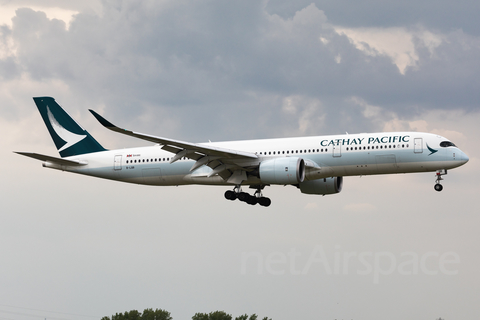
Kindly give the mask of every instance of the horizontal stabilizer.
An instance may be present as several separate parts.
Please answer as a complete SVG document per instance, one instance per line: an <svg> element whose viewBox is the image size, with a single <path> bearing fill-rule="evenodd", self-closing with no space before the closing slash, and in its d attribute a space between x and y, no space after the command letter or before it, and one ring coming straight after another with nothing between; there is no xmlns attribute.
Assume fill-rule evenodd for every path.
<svg viewBox="0 0 480 320"><path fill-rule="evenodd" d="M44 161L48 161L48 162L64 166L80 166L85 165L88 163L86 161L72 160L68 160L49 156L35 153L23 152L15 152L15 153L29 157L39 160Z"/></svg>

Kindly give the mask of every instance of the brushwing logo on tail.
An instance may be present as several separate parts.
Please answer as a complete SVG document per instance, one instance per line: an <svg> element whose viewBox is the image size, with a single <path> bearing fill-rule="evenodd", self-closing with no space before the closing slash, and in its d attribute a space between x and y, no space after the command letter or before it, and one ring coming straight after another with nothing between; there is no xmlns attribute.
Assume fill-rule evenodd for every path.
<svg viewBox="0 0 480 320"><path fill-rule="evenodd" d="M67 143L57 150L60 152L74 145L82 140L88 136L86 135L79 135L71 132L64 128L55 118L47 105L47 115L52 127L56 133L60 138L66 142Z"/></svg>

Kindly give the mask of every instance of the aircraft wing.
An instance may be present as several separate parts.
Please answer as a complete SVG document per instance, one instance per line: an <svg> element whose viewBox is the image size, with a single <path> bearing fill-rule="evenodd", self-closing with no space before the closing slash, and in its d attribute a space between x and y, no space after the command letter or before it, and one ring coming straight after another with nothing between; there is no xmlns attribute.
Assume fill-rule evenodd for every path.
<svg viewBox="0 0 480 320"><path fill-rule="evenodd" d="M196 160L190 171L192 171L201 166L206 165L213 169L211 175L218 174L226 180L230 177L235 170L247 171L251 170L250 166L258 165L258 156L254 153L212 146L207 144L202 144L192 143L149 135L117 127L94 111L90 109L89 110L104 127L113 131L141 139L156 143L162 145L162 149L171 152L175 154L170 161L170 164L184 157Z"/></svg>
<svg viewBox="0 0 480 320"><path fill-rule="evenodd" d="M35 153L23 152L15 152L15 153L29 157L39 160L43 161L47 161L56 164L66 166L80 166L88 164L84 161L74 160L70 160L44 155Z"/></svg>

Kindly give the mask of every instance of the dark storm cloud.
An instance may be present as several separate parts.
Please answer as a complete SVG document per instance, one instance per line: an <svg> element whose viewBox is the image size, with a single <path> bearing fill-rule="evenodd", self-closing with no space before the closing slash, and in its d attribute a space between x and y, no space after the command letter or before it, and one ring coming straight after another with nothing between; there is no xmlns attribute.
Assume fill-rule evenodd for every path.
<svg viewBox="0 0 480 320"><path fill-rule="evenodd" d="M193 2L185 1L168 2L104 1L101 15L81 12L74 16L68 29L63 21L48 18L44 13L25 8L17 10L11 34L16 45L17 65L10 66L9 74L20 68L36 80L59 79L67 84L72 92L87 105L106 105L107 116L124 124L143 115L149 116L142 130L157 134L165 134L158 126L167 119L178 123L184 139L216 139L266 137L271 136L330 133L381 130L362 114L363 108L351 101L356 96L369 104L413 116L426 109L433 108L475 110L479 94L476 74L480 68L477 57L480 50L477 38L459 31L448 33L442 43L432 51L420 38L414 40L419 60L402 75L392 59L384 54L368 55L361 51L344 35L338 34L330 22L330 17L313 4L300 9L291 18L267 13L264 2L248 1L227 3L220 1ZM267 7L270 11L275 2L268 2ZM59 101L67 106L70 101Z"/></svg>

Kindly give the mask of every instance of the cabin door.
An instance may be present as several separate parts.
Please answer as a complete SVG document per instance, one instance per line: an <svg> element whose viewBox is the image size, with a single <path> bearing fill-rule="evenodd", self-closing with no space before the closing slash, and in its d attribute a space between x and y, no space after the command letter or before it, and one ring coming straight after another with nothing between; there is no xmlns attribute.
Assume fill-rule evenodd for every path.
<svg viewBox="0 0 480 320"><path fill-rule="evenodd" d="M414 153L422 153L423 151L423 139L421 138L415 138L414 141Z"/></svg>
<svg viewBox="0 0 480 320"><path fill-rule="evenodd" d="M122 155L116 155L114 159L114 170L121 170L122 168Z"/></svg>
<svg viewBox="0 0 480 320"><path fill-rule="evenodd" d="M341 145L333 145L333 157L341 157Z"/></svg>

